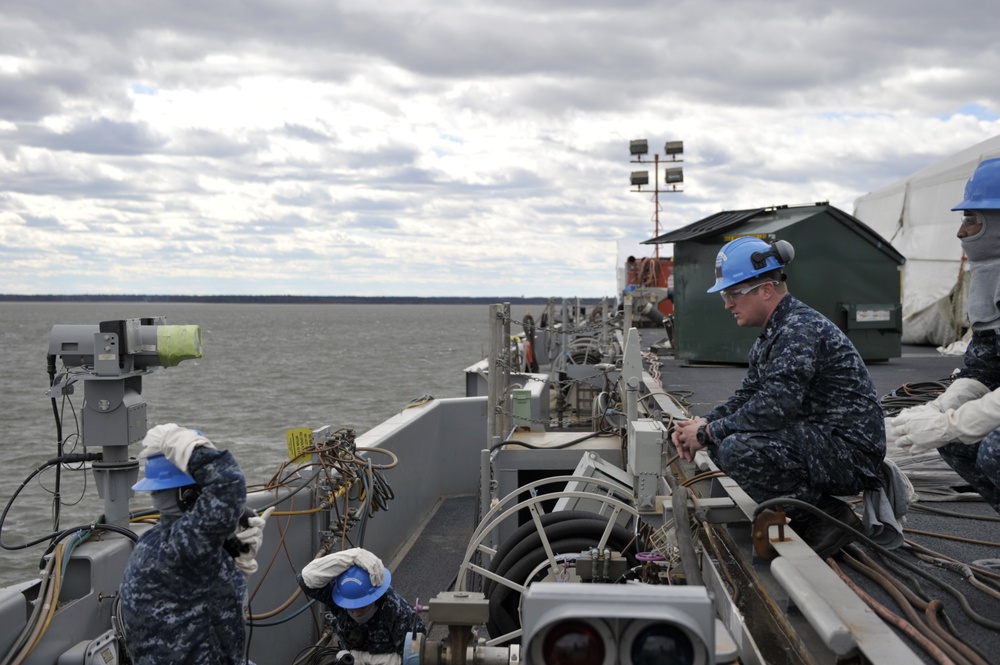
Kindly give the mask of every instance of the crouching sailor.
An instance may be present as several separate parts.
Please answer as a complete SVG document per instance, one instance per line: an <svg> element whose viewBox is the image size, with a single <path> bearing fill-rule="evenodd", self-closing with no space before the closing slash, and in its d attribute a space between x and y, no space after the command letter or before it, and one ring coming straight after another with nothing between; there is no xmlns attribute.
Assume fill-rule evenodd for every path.
<svg viewBox="0 0 1000 665"><path fill-rule="evenodd" d="M906 409L890 421L897 446L913 455L937 449L943 459L996 510L1000 513L1000 158L982 161L966 185L965 198L951 210L963 212L957 236L969 261L971 277L967 315L973 334L964 356L964 367L944 393L931 402Z"/></svg>
<svg viewBox="0 0 1000 665"><path fill-rule="evenodd" d="M140 537L124 572L121 591L127 646L135 665L186 663L201 665L245 664L245 648L243 603L247 585L246 577L257 570L256 553L262 541L263 528L269 512L248 518L249 526L236 533L246 497L245 478L230 451L220 451L198 431L167 423L149 430L140 457L146 460L145 477L132 489L151 492L153 504L160 514L159 523ZM235 535L239 542L227 549L226 541Z"/></svg>
<svg viewBox="0 0 1000 665"><path fill-rule="evenodd" d="M401 664L405 638L408 632L426 633L424 623L412 606L391 588L391 574L375 554L360 548L351 548L315 559L304 567L298 577L298 583L306 595L322 602L330 609L341 648L350 651L357 665L397 665Z"/></svg>

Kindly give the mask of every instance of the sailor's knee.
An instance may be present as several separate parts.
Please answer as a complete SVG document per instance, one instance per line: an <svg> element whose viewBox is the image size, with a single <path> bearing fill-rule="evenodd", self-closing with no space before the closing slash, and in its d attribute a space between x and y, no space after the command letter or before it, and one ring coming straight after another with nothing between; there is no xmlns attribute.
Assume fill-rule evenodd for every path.
<svg viewBox="0 0 1000 665"><path fill-rule="evenodd" d="M976 464L985 475L997 485L1000 485L1000 430L996 430L989 435L980 443L976 461Z"/></svg>

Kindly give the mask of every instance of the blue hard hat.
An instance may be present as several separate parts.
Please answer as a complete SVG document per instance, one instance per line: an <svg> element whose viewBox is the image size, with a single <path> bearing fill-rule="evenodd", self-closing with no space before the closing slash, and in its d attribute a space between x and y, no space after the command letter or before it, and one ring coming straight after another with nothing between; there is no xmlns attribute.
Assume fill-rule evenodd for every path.
<svg viewBox="0 0 1000 665"><path fill-rule="evenodd" d="M952 208L953 211L966 210L1000 210L1000 158L995 158L982 161L966 184L963 200Z"/></svg>
<svg viewBox="0 0 1000 665"><path fill-rule="evenodd" d="M188 485L197 484L196 480L173 464L162 454L156 454L147 458L145 468L145 477L131 488L136 491L152 491L176 488Z"/></svg>
<svg viewBox="0 0 1000 665"><path fill-rule="evenodd" d="M369 573L359 565L353 565L337 578L332 591L332 600L340 607L346 609L355 609L364 607L373 603L384 595L391 583L391 574L388 569L384 569L384 578L382 584L378 586L373 585Z"/></svg>
<svg viewBox="0 0 1000 665"><path fill-rule="evenodd" d="M744 236L731 241L722 247L716 256L716 283L706 292L715 293L768 272L782 268L794 258L794 250L791 244L783 240L772 243L768 243L758 237Z"/></svg>

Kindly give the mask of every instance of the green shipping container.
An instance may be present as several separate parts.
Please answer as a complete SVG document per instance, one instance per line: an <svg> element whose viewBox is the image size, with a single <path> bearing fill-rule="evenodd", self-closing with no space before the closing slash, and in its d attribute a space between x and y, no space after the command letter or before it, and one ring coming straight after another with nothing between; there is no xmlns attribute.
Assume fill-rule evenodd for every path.
<svg viewBox="0 0 1000 665"><path fill-rule="evenodd" d="M812 205L723 212L647 241L643 244L674 243L673 299L675 314L673 341L675 357L695 363L745 364L750 347L761 329L739 327L717 294L705 291L715 283L715 258L722 245L740 236L756 236L768 242L784 239L794 245L795 257L785 269L790 292L837 324L849 337L865 361L883 361L901 356L902 311L901 302L901 267L906 260L891 245L859 220L827 203Z"/></svg>

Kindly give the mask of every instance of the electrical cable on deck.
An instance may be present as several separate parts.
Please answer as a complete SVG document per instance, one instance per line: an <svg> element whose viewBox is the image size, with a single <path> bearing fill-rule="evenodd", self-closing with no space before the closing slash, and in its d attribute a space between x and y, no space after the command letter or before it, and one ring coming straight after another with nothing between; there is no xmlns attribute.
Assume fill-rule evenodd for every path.
<svg viewBox="0 0 1000 665"><path fill-rule="evenodd" d="M959 653L961 645L954 636L940 634L927 625L904 594L882 573L865 565L860 561L845 553L844 561L870 578L885 590L893 599L904 613L908 621L926 638L946 653L951 658L957 662L973 662L977 665L989 665L979 659L976 654ZM920 609L925 611L931 604L921 602Z"/></svg>
<svg viewBox="0 0 1000 665"><path fill-rule="evenodd" d="M852 590L865 602L884 620L894 625L916 642L939 663L943 664L954 662L936 645L925 637L911 624L891 611L868 594L855 583L841 570L833 559L829 558L827 562L831 567Z"/></svg>
<svg viewBox="0 0 1000 665"><path fill-rule="evenodd" d="M953 586L923 570L918 566L893 552L881 546L862 532L842 523L828 515L811 504L800 500L784 497L780 497L759 503L755 509L753 518L761 511L776 505L790 505L807 511L829 523L835 524L840 528L850 530L858 541L862 542L877 551L883 556L924 578L932 582L956 598L965 614L972 620L985 627L995 631L1000 631L1000 622L989 619L974 611L964 594Z"/></svg>

